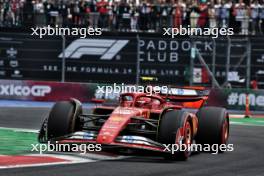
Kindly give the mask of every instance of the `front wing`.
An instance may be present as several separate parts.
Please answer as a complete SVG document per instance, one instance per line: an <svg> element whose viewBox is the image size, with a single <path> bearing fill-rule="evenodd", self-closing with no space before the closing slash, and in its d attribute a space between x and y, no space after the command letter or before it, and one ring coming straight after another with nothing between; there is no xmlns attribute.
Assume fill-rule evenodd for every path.
<svg viewBox="0 0 264 176"><path fill-rule="evenodd" d="M125 136L118 136L115 141L109 144L102 144L102 149L111 148L121 148L140 150L146 150L158 152L163 152L167 153L169 152L165 150L165 146L162 144L145 137L141 136L123 135ZM60 143L65 143L69 144L73 143L82 144L97 144L96 140L97 134L96 132L92 131L80 131L73 133L57 140Z"/></svg>

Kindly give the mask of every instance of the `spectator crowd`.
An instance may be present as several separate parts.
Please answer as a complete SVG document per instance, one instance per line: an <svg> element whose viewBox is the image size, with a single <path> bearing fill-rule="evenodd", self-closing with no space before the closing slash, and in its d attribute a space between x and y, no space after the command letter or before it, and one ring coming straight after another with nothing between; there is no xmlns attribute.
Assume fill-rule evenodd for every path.
<svg viewBox="0 0 264 176"><path fill-rule="evenodd" d="M37 0L33 1L19 0L0 0L0 26L23 26L24 22L30 18L24 18L29 16L31 17L35 26L55 25L64 26L84 26L99 27L111 31L140 31L157 32L161 31L163 27L173 27L186 26L203 28L208 27L212 28L217 27L227 27L234 28L235 33L244 34L264 34L264 0L253 0L250 2L243 2L243 0L233 1L235 0L156 0L152 1L132 0L111 1L105 0Z"/></svg>

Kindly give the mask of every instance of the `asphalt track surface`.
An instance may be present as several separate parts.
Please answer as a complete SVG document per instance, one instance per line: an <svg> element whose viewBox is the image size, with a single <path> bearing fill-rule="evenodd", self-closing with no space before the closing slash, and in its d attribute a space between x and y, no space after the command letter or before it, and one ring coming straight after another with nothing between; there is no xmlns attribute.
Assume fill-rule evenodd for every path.
<svg viewBox="0 0 264 176"><path fill-rule="evenodd" d="M264 176L264 154L263 150L264 142L263 138L264 132L264 127L248 126L231 125L230 143L234 144L234 152L227 152L223 154L215 155L208 153L203 153L192 156L188 161L182 162L171 162L165 161L161 158L157 157L135 157L119 160L103 161L79 164L66 165L48 166L25 168L8 169L0 170L0 175L7 176L11 175L18 176L54 175L65 176L76 176L83 175L88 176L92 175L101 176L128 176L132 175L139 176L167 176L171 175L194 176L198 175L203 176ZM0 108L0 126L3 127L38 129L42 121L49 110L49 108Z"/></svg>

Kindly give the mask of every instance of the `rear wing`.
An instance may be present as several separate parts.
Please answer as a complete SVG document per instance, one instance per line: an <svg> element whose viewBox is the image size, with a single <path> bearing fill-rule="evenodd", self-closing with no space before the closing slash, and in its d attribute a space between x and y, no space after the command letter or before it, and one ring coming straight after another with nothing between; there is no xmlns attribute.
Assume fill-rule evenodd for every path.
<svg viewBox="0 0 264 176"><path fill-rule="evenodd" d="M185 108L199 108L203 106L207 100L209 96L210 92L210 90L203 88L199 88L185 87L181 88L175 87L169 87L171 88L163 89L161 90L159 95L167 101L177 103L181 103L181 105Z"/></svg>
<svg viewBox="0 0 264 176"><path fill-rule="evenodd" d="M168 100L174 101L188 101L192 102L193 101L197 101L203 99L207 99L208 95L209 97L210 90L205 89L201 89L185 88L179 88L172 87L165 89L161 89L160 91L160 95Z"/></svg>
<svg viewBox="0 0 264 176"><path fill-rule="evenodd" d="M225 94L222 90L218 89L207 89L203 87L185 87L181 88L177 87L170 87L172 88L168 88L168 92L164 91L161 91L159 95L167 101L169 101L177 103L177 102L182 104L184 108L200 108L203 106L212 106L225 107L226 105L226 100L227 98Z"/></svg>

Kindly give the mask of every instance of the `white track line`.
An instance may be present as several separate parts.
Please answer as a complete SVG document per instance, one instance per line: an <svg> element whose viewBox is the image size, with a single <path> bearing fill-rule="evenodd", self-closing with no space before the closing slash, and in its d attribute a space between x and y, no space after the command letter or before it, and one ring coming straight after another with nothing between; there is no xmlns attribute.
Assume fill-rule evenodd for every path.
<svg viewBox="0 0 264 176"><path fill-rule="evenodd" d="M95 153L90 152L88 153L84 153L86 154L81 153L69 152L65 153L59 152L50 152L52 153L36 154L30 154L26 156L50 156L58 158L66 159L67 161L67 156L71 161L71 157L76 160L76 159L87 160L118 160L123 159L130 158L130 156L125 156L119 155L111 156L104 154L99 153L101 152Z"/></svg>
<svg viewBox="0 0 264 176"><path fill-rule="evenodd" d="M28 154L30 155L26 155L24 156L29 156L44 157L50 157L57 158L70 161L73 162L92 162L95 160L89 159L85 159L81 157L71 155L57 154Z"/></svg>
<svg viewBox="0 0 264 176"><path fill-rule="evenodd" d="M29 167L40 167L45 166L62 165L75 164L86 163L93 162L97 162L97 160L88 159L84 159L79 157L70 156L66 155L62 155L48 154L38 155L40 154L33 154L29 155L24 155L27 156L36 156L41 157L41 156L57 158L62 159L67 161L58 162L46 163L28 164L22 164L12 165L4 166L0 166L0 169L20 168Z"/></svg>
<svg viewBox="0 0 264 176"><path fill-rule="evenodd" d="M24 132L35 133L39 133L39 130L30 129L20 128L14 128L4 127L0 127L0 131L1 129L6 130L11 130L15 132Z"/></svg>
<svg viewBox="0 0 264 176"><path fill-rule="evenodd" d="M47 157L51 157L65 160L67 161L49 163L45 163L29 164L12 165L4 166L0 166L0 169L20 168L29 167L35 167L48 166L59 165L78 164L83 163L96 162L106 160L119 160L129 158L131 158L131 156L119 156L121 155L113 156L109 156L98 154L94 154L88 153L84 154L74 153L65 154L57 152L53 154L33 154L23 155L26 156L31 156L42 157L40 156ZM0 156L4 156L5 155L0 155Z"/></svg>
<svg viewBox="0 0 264 176"><path fill-rule="evenodd" d="M254 126L259 127L263 127L264 125L253 124L240 122L230 122L230 124L235 125L248 126Z"/></svg>
<svg viewBox="0 0 264 176"><path fill-rule="evenodd" d="M242 114L230 114L229 117L232 118L244 118L246 116Z"/></svg>

